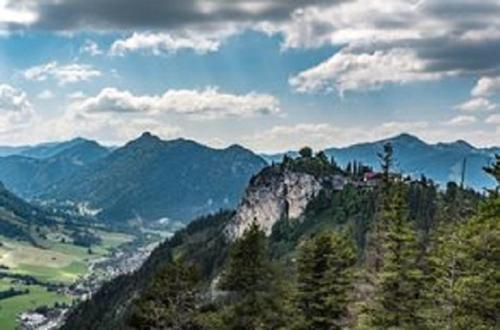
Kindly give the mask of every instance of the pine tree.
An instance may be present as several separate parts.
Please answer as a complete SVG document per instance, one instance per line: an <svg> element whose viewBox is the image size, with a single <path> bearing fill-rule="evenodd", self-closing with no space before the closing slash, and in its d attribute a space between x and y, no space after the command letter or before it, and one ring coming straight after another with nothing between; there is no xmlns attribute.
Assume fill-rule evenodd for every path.
<svg viewBox="0 0 500 330"><path fill-rule="evenodd" d="M414 228L408 218L408 212L406 204L403 184L393 185L394 194L388 208L384 213L384 220L387 225L387 232L383 240L384 256L384 262L381 269L376 278L374 296L368 307L368 323L371 328L380 329L418 329L422 322L419 312L421 300L422 273L417 264L418 254L418 247Z"/></svg>
<svg viewBox="0 0 500 330"><path fill-rule="evenodd" d="M393 163L393 149L392 144L388 143L384 145L384 152L378 154L382 171L382 179L377 191L377 210L367 238L367 242L368 246L366 260L369 271L373 277L381 270L384 260L384 253L385 253L383 244L387 231L387 226L385 213L390 207L390 201L392 192L391 189L393 182L391 174Z"/></svg>
<svg viewBox="0 0 500 330"><path fill-rule="evenodd" d="M356 261L356 254L353 242L344 234L324 232L314 238L303 246L298 263L298 308L301 312L305 324L299 328L312 330L331 329L341 329L348 315L348 305L351 300L353 277L353 267Z"/></svg>
<svg viewBox="0 0 500 330"><path fill-rule="evenodd" d="M181 261L173 261L155 276L151 285L135 303L128 323L132 329L177 329L181 330L196 329L196 296L199 279L198 273L195 268Z"/></svg>
<svg viewBox="0 0 500 330"><path fill-rule="evenodd" d="M229 291L233 301L221 311L222 317L227 327L233 329L259 329L282 328L286 326L286 320L288 316L288 301L280 270L278 266L271 263L267 253L267 241L264 233L255 222L254 222L234 244L231 249L227 266L221 277L219 287L223 290Z"/></svg>
<svg viewBox="0 0 500 330"><path fill-rule="evenodd" d="M432 272L426 289L427 303L426 314L430 328L458 329L494 329L500 326L499 312L500 306L500 235L500 197L497 193L498 190L493 190L478 214L467 221L449 223L437 233L436 246L431 255L429 263L432 267ZM487 172L495 176L497 183L500 179L499 171L500 165L500 158L497 157L495 165L489 168Z"/></svg>

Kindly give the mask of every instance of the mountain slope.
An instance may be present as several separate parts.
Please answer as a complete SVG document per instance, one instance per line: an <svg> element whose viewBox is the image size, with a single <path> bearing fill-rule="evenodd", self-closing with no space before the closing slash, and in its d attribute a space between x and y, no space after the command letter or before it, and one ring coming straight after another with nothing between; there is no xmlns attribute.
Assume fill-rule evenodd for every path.
<svg viewBox="0 0 500 330"><path fill-rule="evenodd" d="M46 196L58 199L67 199L90 202L93 207L102 210L98 217L113 221L124 221L136 218L154 220L166 217L181 220L189 220L193 217L223 208L231 208L236 205L250 177L265 166L265 161L248 150L235 145L223 150L212 149L189 140L180 139L171 141L164 141L148 133L144 133L141 137L112 152L108 157L103 158L87 169L53 187Z"/></svg>
<svg viewBox="0 0 500 330"><path fill-rule="evenodd" d="M76 139L68 142L57 144L51 144L50 148L45 145L39 149L32 149L22 153L27 155L13 155L0 158L0 180L12 191L24 197L32 197L42 192L63 178L74 174L95 161L109 154L108 149L99 145L96 142L83 139Z"/></svg>
<svg viewBox="0 0 500 330"><path fill-rule="evenodd" d="M352 200L357 191L364 195L371 192L358 190L335 191L331 181L332 174L314 175L304 168L314 163L312 159L303 166L303 170L297 170L292 167L277 165L266 167L252 178L238 207L235 212L222 212L198 219L192 222L154 250L145 263L137 272L120 277L104 285L91 299L74 309L62 329L129 329L126 324L134 300L152 280L157 272L167 265L176 256L182 256L197 266L208 287L220 272L226 259L231 242L240 235L255 220L270 236L273 253L283 255L295 249L302 237L327 226L336 227L339 222L324 223L332 219L308 214L308 208L312 201L320 197L320 192L325 189L335 194L334 200L351 200L344 205L333 204L329 211L336 212L344 217L358 218L346 212L354 202L365 205L365 199ZM286 230L276 227L280 222L295 224L294 238L290 245L287 237L286 248L281 235ZM207 290L207 297L211 295L211 291ZM275 234L276 228L280 234Z"/></svg>
<svg viewBox="0 0 500 330"><path fill-rule="evenodd" d="M380 168L377 154L382 151L384 144L390 141L393 145L396 170L417 177L424 175L443 185L450 181L460 182L464 158L466 161L465 184L477 190L494 187L495 181L483 172L482 168L492 163L494 154L499 152L500 148L477 148L464 141L458 141L451 143L428 144L414 136L407 134L402 134L394 137L374 142L357 144L343 148L329 148L324 151L330 157L334 157L337 163L342 166L346 166L348 162L357 161L376 169ZM284 154L264 156L268 161L280 162ZM297 152L288 152L289 156L297 157Z"/></svg>
<svg viewBox="0 0 500 330"><path fill-rule="evenodd" d="M34 242L36 241L36 237L40 232L40 227L49 227L55 225L54 221L48 217L44 211L24 201L9 191L0 182L0 234L10 238L14 238Z"/></svg>

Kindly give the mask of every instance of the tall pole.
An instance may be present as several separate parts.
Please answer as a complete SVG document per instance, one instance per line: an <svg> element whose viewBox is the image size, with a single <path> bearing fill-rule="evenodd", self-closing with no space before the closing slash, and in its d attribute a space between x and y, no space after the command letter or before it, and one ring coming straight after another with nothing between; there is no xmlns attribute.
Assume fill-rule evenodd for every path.
<svg viewBox="0 0 500 330"><path fill-rule="evenodd" d="M461 175L461 179L460 186L463 190L465 181L466 168L467 162L467 158L464 158L463 161Z"/></svg>

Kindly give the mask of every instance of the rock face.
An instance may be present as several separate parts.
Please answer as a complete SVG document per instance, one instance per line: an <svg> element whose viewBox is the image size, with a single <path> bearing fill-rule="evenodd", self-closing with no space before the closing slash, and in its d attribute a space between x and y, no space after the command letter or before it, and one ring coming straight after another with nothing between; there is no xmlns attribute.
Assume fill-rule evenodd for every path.
<svg viewBox="0 0 500 330"><path fill-rule="evenodd" d="M233 219L227 226L225 230L226 235L230 240L234 240L241 236L245 230L255 220L266 233L268 235L270 234L273 226L277 221L283 218L299 218L305 210L309 201L317 195L322 188L322 182L310 174L287 171L281 171L272 167L261 172L260 174L253 178L249 185Z"/></svg>

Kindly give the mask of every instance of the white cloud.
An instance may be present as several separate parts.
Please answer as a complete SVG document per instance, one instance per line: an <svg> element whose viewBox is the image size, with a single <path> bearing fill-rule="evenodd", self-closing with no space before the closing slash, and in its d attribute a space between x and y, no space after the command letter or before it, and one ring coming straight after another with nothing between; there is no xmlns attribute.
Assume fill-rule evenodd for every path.
<svg viewBox="0 0 500 330"><path fill-rule="evenodd" d="M26 93L9 85L4 84L0 84L0 132L10 131L26 125L30 122L33 116L33 108L27 97Z"/></svg>
<svg viewBox="0 0 500 330"><path fill-rule="evenodd" d="M199 54L204 54L217 51L220 46L222 41L235 32L234 30L230 29L226 31L219 31L216 33L205 33L201 31L191 32L161 33L154 33L148 32L134 33L129 37L125 39L120 39L114 42L110 49L110 55L122 56L130 52L142 52L154 55L159 55L163 53L174 53L180 50L192 50Z"/></svg>
<svg viewBox="0 0 500 330"><path fill-rule="evenodd" d="M94 78L101 76L101 72L90 65L73 63L74 64L60 65L55 61L41 65L32 67L23 72L26 80L45 81L51 78L56 80L61 85L62 85L84 81L88 81Z"/></svg>
<svg viewBox="0 0 500 330"><path fill-rule="evenodd" d="M412 81L425 80L432 80L440 78L442 74L427 72L423 72L424 65L412 51L405 49L392 49L388 51L376 51L370 54L364 53L356 54L345 51L340 51L324 62L315 67L302 72L296 76L290 79L290 83L294 88L300 92L314 92L324 90L337 90L342 94L344 91L353 90L377 88L386 83L404 83Z"/></svg>
<svg viewBox="0 0 500 330"><path fill-rule="evenodd" d="M51 99L55 97L54 93L52 91L48 90L45 90L41 92L37 95L37 98L44 100Z"/></svg>
<svg viewBox="0 0 500 330"><path fill-rule="evenodd" d="M36 12L31 11L24 7L12 8L9 4L9 0L0 0L0 28L4 24L17 24L28 25L33 23L37 20L38 16Z"/></svg>
<svg viewBox="0 0 500 330"><path fill-rule="evenodd" d="M167 90L163 95L135 95L128 91L124 91L113 88L105 88L98 95L75 102L72 107L79 111L87 113L119 113L180 114L199 119L215 119L229 117L251 117L259 115L276 114L280 112L280 103L274 96L252 92L248 94L240 95L224 93L215 88L207 88L203 90Z"/></svg>
<svg viewBox="0 0 500 330"><path fill-rule="evenodd" d="M492 103L490 100L483 98L474 98L456 106L455 108L461 111L468 112L488 111L492 111L496 108L496 104Z"/></svg>
<svg viewBox="0 0 500 330"><path fill-rule="evenodd" d="M278 33L284 36L283 48L310 48L333 45L341 49L332 57L312 68L299 73L290 80L293 87L302 92L328 91L372 88L388 83L404 83L416 81L439 79L451 75L473 75L488 72L498 72L500 68L500 22L499 18L500 4L497 0L474 1L470 0L438 0L420 1L390 0L384 1L354 0L326 7L310 6L295 10L290 20L265 24L260 26L266 33Z"/></svg>
<svg viewBox="0 0 500 330"><path fill-rule="evenodd" d="M500 77L481 77L473 89L471 93L474 96L479 97L483 97L492 95L492 94L500 92Z"/></svg>
<svg viewBox="0 0 500 330"><path fill-rule="evenodd" d="M478 121L477 120L476 117L472 116L464 115L459 115L461 116L457 116L451 119L445 123L446 125L455 126L466 126L474 123Z"/></svg>
<svg viewBox="0 0 500 330"><path fill-rule="evenodd" d="M500 125L500 114L493 114L495 115L490 115L487 119L486 117L485 123L489 124Z"/></svg>
<svg viewBox="0 0 500 330"><path fill-rule="evenodd" d="M97 43L91 40L86 40L82 47L80 49L80 53L84 53L88 54L92 56L96 56L101 55L104 53Z"/></svg>

